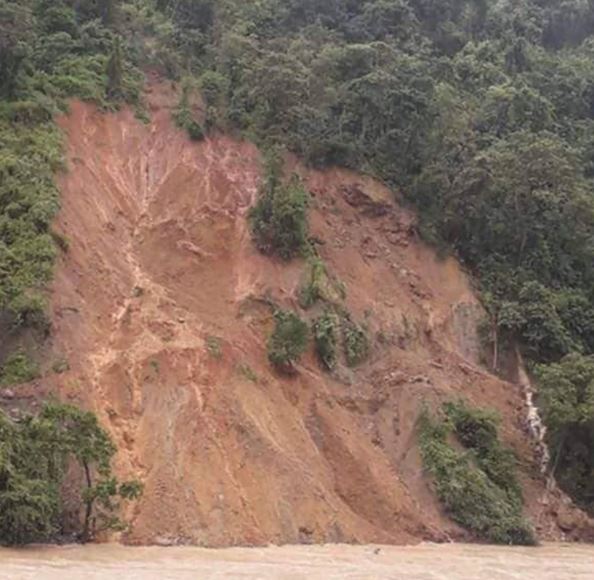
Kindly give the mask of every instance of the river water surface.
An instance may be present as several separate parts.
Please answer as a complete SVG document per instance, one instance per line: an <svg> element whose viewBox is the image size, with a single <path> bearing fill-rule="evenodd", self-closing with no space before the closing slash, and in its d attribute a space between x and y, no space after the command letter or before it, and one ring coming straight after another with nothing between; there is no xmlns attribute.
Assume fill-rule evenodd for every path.
<svg viewBox="0 0 594 580"><path fill-rule="evenodd" d="M594 580L594 546L553 544L531 549L464 545L439 545L426 544L415 547L335 546L298 546L212 550L196 548L130 548L117 545L103 545L80 547L38 547L19 550L0 550L0 580L171 580L246 579L305 579L309 580L358 579L433 580L496 580L511 579L534 580Z"/></svg>

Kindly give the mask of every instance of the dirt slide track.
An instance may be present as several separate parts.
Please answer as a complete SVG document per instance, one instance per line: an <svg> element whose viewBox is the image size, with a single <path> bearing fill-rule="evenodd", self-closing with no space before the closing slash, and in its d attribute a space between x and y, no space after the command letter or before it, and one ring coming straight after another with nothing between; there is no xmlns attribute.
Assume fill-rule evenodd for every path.
<svg viewBox="0 0 594 580"><path fill-rule="evenodd" d="M150 96L152 122L143 124L128 110L106 115L87 104L75 103L61 123L67 138L68 171L61 177L62 208L55 226L71 243L57 269L52 296L55 355L67 358L71 370L53 379L62 397L95 410L118 444L117 471L124 476L138 476L145 484L144 496L127 515L133 526L124 539L133 543L232 545L310 542L396 543L463 536L439 510L423 476L415 442L415 422L423 399L432 403L461 394L473 403L497 408L504 417L503 436L521 457L528 510L543 537L559 538L558 505L540 503L545 491L533 462L521 389L487 374L478 364L476 327L481 309L464 274L453 259L441 261L416 238L413 215L394 204L392 194L376 181L341 170L314 172L295 165L312 191L311 228L330 272L346 284L348 310L369 328L374 345L370 361L354 372L343 369L335 378L321 370L312 352L305 357L295 378L281 378L271 371L266 359L266 339L271 326L271 313L263 298L298 309L297 291L304 274L305 262L280 263L258 254L251 242L245 217L260 187L261 161L255 146L219 135L194 144L170 122L171 94L155 87Z"/></svg>

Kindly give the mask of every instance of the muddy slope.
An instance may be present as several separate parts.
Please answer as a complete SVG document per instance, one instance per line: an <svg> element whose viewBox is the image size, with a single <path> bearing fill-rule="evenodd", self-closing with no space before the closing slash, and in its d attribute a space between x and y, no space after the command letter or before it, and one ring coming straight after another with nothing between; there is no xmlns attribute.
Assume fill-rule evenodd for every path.
<svg viewBox="0 0 594 580"><path fill-rule="evenodd" d="M328 269L347 286L346 306L356 319L368 325L374 346L370 361L354 372L343 369L334 377L322 371L312 353L307 353L295 378L281 378L271 371L266 359L266 339L272 323L267 300L298 309L297 292L306 267L301 260L286 265L258 254L250 240L245 217L258 192L261 168L258 151L249 144L219 135L196 145L171 125L166 93L152 93L152 122L145 126L128 111L106 115L77 102L61 123L67 136L69 171L61 177L62 209L55 227L69 239L70 249L60 260L52 293L54 335L53 356L67 358L71 370L52 379L62 396L95 410L118 443L117 471L124 476L138 476L145 484L145 494L127 515L133 526L124 540L135 543L195 543L212 546L300 542L404 542L460 536L462 532L445 519L424 480L415 443L415 422L421 403L461 394L474 403L498 408L505 418L503 436L520 453L529 512L544 537L559 537L555 507L540 501L545 491L533 460L533 445L526 433L521 389L490 376L478 364L476 325L481 310L465 276L454 260L441 261L415 238L412 215L394 204L392 194L373 180L343 171L309 172L300 169L312 193L311 226Z"/></svg>

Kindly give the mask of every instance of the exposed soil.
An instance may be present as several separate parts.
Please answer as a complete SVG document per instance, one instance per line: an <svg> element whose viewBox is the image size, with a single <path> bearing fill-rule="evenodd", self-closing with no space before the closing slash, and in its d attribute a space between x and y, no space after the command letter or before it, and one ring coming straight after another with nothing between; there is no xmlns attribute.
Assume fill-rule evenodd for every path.
<svg viewBox="0 0 594 580"><path fill-rule="evenodd" d="M522 389L492 376L479 365L477 326L482 310L464 273L454 259L441 260L416 237L414 215L395 204L393 193L371 179L342 170L311 172L292 162L312 190L311 228L329 272L347 286L346 306L356 320L367 325L374 344L371 359L355 371L340 369L334 376L323 371L310 351L292 378L277 376L266 361L266 340L272 324L268 301L298 309L298 290L306 269L302 259L287 264L259 254L251 242L245 215L257 196L261 175L261 157L253 145L218 134L195 144L171 124L169 108L175 96L160 86L149 93L152 121L144 125L128 110L106 115L89 105L73 102L70 114L59 121L67 137L68 170L60 179L63 205L55 226L69 241L69 250L59 260L52 292L53 358L66 358L71 369L45 382L63 397L95 410L118 444L116 470L122 477L137 476L146 485L143 497L126 515L132 524L126 542L168 544L192 543L210 546L319 542L405 543L423 539L463 539L465 534L443 515L423 475L416 445L415 423L422 404L462 395L473 404L497 408L503 417L502 435L521 457L527 509L543 538L560 538L563 533L557 522L566 518L565 532L575 529L581 516L557 497L546 495L526 426Z"/></svg>

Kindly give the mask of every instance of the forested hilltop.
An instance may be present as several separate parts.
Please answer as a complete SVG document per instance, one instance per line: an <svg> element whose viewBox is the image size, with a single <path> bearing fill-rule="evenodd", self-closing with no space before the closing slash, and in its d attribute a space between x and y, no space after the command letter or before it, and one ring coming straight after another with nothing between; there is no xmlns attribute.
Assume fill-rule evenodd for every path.
<svg viewBox="0 0 594 580"><path fill-rule="evenodd" d="M31 327L42 336L50 330L44 314L43 286L50 280L55 253L67 250L68 241L51 232L51 223L60 204L52 176L61 166L61 144L53 119L73 96L94 102L108 110L130 102L142 118L142 71L155 70L184 87L175 119L196 139L213 130L239 133L264 147L281 144L315 167L338 165L373 174L401 193L419 211L421 236L433 244L456 253L475 276L490 317L486 334L496 367L499 353L520 346L540 384L540 402L547 424L555 474L562 487L582 506L594 512L594 37L594 3L588 0L132 0L0 0L0 318L12 334ZM18 351L5 357L0 370L0 384L20 383L36 376L35 364ZM187 105L193 90L202 94L205 109L197 116Z"/></svg>

